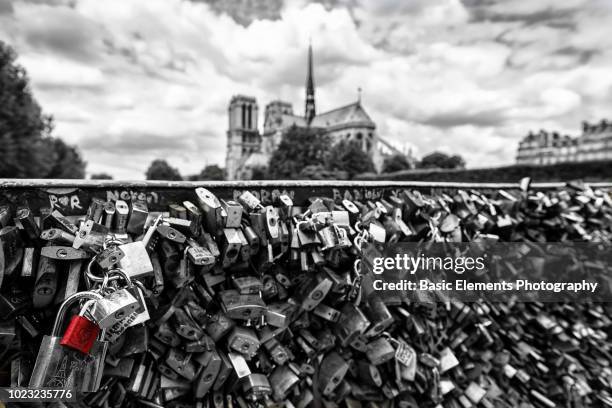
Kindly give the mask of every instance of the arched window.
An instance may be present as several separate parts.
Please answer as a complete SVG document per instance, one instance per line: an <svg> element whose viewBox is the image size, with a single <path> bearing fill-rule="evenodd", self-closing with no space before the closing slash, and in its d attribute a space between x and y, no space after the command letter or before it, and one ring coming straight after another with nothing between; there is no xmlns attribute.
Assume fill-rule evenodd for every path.
<svg viewBox="0 0 612 408"><path fill-rule="evenodd" d="M361 132L358 132L356 135L356 139L358 140L362 140L363 136Z"/></svg>

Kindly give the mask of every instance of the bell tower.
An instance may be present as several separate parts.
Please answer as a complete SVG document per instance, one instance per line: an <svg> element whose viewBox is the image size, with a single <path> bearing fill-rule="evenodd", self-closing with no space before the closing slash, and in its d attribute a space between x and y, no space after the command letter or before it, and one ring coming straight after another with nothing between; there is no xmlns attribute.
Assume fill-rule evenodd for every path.
<svg viewBox="0 0 612 408"><path fill-rule="evenodd" d="M240 167L251 153L259 151L261 144L261 137L258 130L258 107L256 98L242 95L236 95L232 97L228 110L229 122L227 134L226 165L226 180L234 180L240 178Z"/></svg>

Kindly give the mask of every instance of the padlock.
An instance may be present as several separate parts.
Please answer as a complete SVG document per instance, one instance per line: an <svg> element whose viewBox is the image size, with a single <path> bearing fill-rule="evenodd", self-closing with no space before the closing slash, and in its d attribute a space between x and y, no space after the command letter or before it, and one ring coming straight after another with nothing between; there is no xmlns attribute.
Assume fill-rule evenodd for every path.
<svg viewBox="0 0 612 408"><path fill-rule="evenodd" d="M272 337L264 342L263 344L266 349L270 355L271 358L276 364L281 365L286 363L289 359L293 358L291 352L280 343L276 338Z"/></svg>
<svg viewBox="0 0 612 408"><path fill-rule="evenodd" d="M251 256L251 250L246 239L242 230L243 229L236 229L236 232L241 243L240 250L239 258L238 261L247 262L248 262Z"/></svg>
<svg viewBox="0 0 612 408"><path fill-rule="evenodd" d="M25 206L17 209L15 219L14 218L15 224L19 229L23 230L30 241L36 241L38 238L40 233L39 228L34 218L34 215L29 207Z"/></svg>
<svg viewBox="0 0 612 408"><path fill-rule="evenodd" d="M241 386L241 390L246 396L249 400L254 401L265 399L272 394L272 389L270 383L268 379L264 374L256 373L252 373L240 379Z"/></svg>
<svg viewBox="0 0 612 408"><path fill-rule="evenodd" d="M263 208L260 200L254 195L248 191L244 191L237 199L238 202L250 212L254 212Z"/></svg>
<svg viewBox="0 0 612 408"><path fill-rule="evenodd" d="M224 226L226 228L239 228L241 224L242 218L243 207L238 203L234 201L228 200L228 201L221 199L220 202L221 206L224 210L227 215Z"/></svg>
<svg viewBox="0 0 612 408"><path fill-rule="evenodd" d="M349 369L349 365L337 352L333 351L326 355L320 363L318 383L317 386L321 391L324 396L329 396L343 380Z"/></svg>
<svg viewBox="0 0 612 408"><path fill-rule="evenodd" d="M265 226L268 239L273 245L280 243L281 235L279 224L279 216L278 212L276 208L268 205L265 209L265 217L266 221Z"/></svg>
<svg viewBox="0 0 612 408"><path fill-rule="evenodd" d="M221 357L221 366L219 370L219 373L213 385L213 391L217 392L224 386L229 377L233 370L233 367L227 355L223 352L219 352L219 356Z"/></svg>
<svg viewBox="0 0 612 408"><path fill-rule="evenodd" d="M53 246L49 245L41 248L41 256L57 260L68 260L89 259L90 255L86 251L67 246Z"/></svg>
<svg viewBox="0 0 612 408"><path fill-rule="evenodd" d="M223 226L224 211L218 198L207 189L200 187L195 189L195 191L199 205L202 210L204 217L204 225L207 232L213 234L220 230Z"/></svg>
<svg viewBox="0 0 612 408"><path fill-rule="evenodd" d="M199 237L201 231L202 217L202 213L196 205L189 201L184 201L183 206L186 211L186 218L191 222L190 233L195 237Z"/></svg>
<svg viewBox="0 0 612 408"><path fill-rule="evenodd" d="M12 224L12 211L11 206L7 205L0 205L0 229L4 227L8 226Z"/></svg>
<svg viewBox="0 0 612 408"><path fill-rule="evenodd" d="M102 251L104 246L105 240L108 233L108 229L102 225L96 223L92 220L86 220L81 224L77 233L72 242L72 248L78 249L82 247L91 251L98 253Z"/></svg>
<svg viewBox="0 0 612 408"><path fill-rule="evenodd" d="M108 230L112 230L114 225L113 223L116 211L115 205L113 202L109 201L104 204L103 219L103 224Z"/></svg>
<svg viewBox="0 0 612 408"><path fill-rule="evenodd" d="M126 234L127 230L126 231L130 211L128 205L125 201L121 200L117 200L115 203L115 212L113 222L113 226L112 230L115 234L120 235Z"/></svg>
<svg viewBox="0 0 612 408"><path fill-rule="evenodd" d="M217 312L212 314L209 319L205 326L205 329L208 335L216 342L218 341L228 333L230 332L235 325L235 322L230 318L221 312Z"/></svg>
<svg viewBox="0 0 612 408"><path fill-rule="evenodd" d="M393 358L395 354L395 350L391 344L385 337L380 337L367 344L366 349L366 355L370 362L375 365L380 365L385 363L389 361Z"/></svg>
<svg viewBox="0 0 612 408"><path fill-rule="evenodd" d="M367 384L379 387L381 386L383 381L380 372L376 366L365 361L357 360L356 365L357 376L363 381Z"/></svg>
<svg viewBox="0 0 612 408"><path fill-rule="evenodd" d="M58 280L57 267L54 261L47 257L41 257L39 263L34 288L34 292L32 298L33 306L36 308L43 308L51 304L57 291Z"/></svg>
<svg viewBox="0 0 612 408"><path fill-rule="evenodd" d="M290 217L292 208L294 204L292 199L289 195L285 194L280 194L275 201L275 207L277 207L279 211L279 215L282 220L286 220Z"/></svg>
<svg viewBox="0 0 612 408"><path fill-rule="evenodd" d="M123 253L123 257L119 259L119 268L125 271L131 279L135 279L144 278L153 275L153 267L145 245L142 241L133 242L120 245L117 247Z"/></svg>
<svg viewBox="0 0 612 408"><path fill-rule="evenodd" d="M351 303L346 303L341 310L341 315L338 322L334 328L342 345L345 346L349 344L357 337L363 334L371 323L369 321L361 310Z"/></svg>
<svg viewBox="0 0 612 408"><path fill-rule="evenodd" d="M150 344L152 340L149 335L149 328L143 324L139 324L127 328L123 334L113 341L115 343L109 343L109 351L114 357L121 358L139 353L142 353L150 349Z"/></svg>
<svg viewBox="0 0 612 408"><path fill-rule="evenodd" d="M260 243L260 247L264 247L268 246L268 238L266 230L267 226L266 225L266 214L263 212L253 212L249 214L249 219L251 227L258 237Z"/></svg>
<svg viewBox="0 0 612 408"><path fill-rule="evenodd" d="M177 347L181 342L179 337L177 333L171 328L169 324L163 323L157 327L157 331L154 335L156 339L157 339L163 343L168 345L172 347Z"/></svg>
<svg viewBox="0 0 612 408"><path fill-rule="evenodd" d="M226 268L233 264L238 258L242 244L239 234L240 230L238 229L234 229L224 228L222 231L221 249L222 267Z"/></svg>
<svg viewBox="0 0 612 408"><path fill-rule="evenodd" d="M125 257L125 253L118 247L114 246L109 246L97 255L94 259L95 261L102 269L109 270L113 267L124 257Z"/></svg>
<svg viewBox="0 0 612 408"><path fill-rule="evenodd" d="M75 225L58 210L54 209L45 219L45 224L44 229L55 227L63 230L75 236L79 228Z"/></svg>
<svg viewBox="0 0 612 408"><path fill-rule="evenodd" d="M14 283L13 284L6 286L0 294L0 315L6 319L10 319L14 316L22 313L31 307L32 303L32 299L26 291L20 288L21 285Z"/></svg>
<svg viewBox="0 0 612 408"><path fill-rule="evenodd" d="M96 302L91 314L92 319L103 329L108 329L118 322L122 320L137 309L139 306L139 301L125 288L121 288L101 298Z"/></svg>
<svg viewBox="0 0 612 408"><path fill-rule="evenodd" d="M168 208L170 217L182 219L187 219L187 210L185 206L177 203L172 203L168 205Z"/></svg>
<svg viewBox="0 0 612 408"><path fill-rule="evenodd" d="M299 383L299 377L286 365L282 365L276 367L269 376L269 380L273 393L274 399L279 402L285 400L290 391Z"/></svg>
<svg viewBox="0 0 612 408"><path fill-rule="evenodd" d="M2 284L2 279L4 276L9 277L13 275L13 273L18 267L23 255L23 246L18 229L14 226L4 226L0 231L0 287Z"/></svg>
<svg viewBox="0 0 612 408"><path fill-rule="evenodd" d="M216 242L209 233L206 232L202 232L199 239L199 243L204 247L208 249L214 258L216 258L220 257L220 252L218 246Z"/></svg>
<svg viewBox="0 0 612 408"><path fill-rule="evenodd" d="M149 214L146 202L140 201L132 201L131 204L129 216L126 228L127 232L133 234L138 235L142 234L143 230Z"/></svg>
<svg viewBox="0 0 612 408"><path fill-rule="evenodd" d="M246 320L251 320L260 318L266 312L266 305L258 294L241 294L237 291L233 290L228 290L220 292L221 306L225 314L231 319Z"/></svg>
<svg viewBox="0 0 612 408"><path fill-rule="evenodd" d="M235 275L231 277L231 281L233 285L238 291L241 294L259 294L263 290L263 286L262 281L258 278L254 276L246 275L248 276L237 276Z"/></svg>
<svg viewBox="0 0 612 408"><path fill-rule="evenodd" d="M203 331L191 317L181 308L177 308L172 316L175 324L176 331L179 335L188 340L194 341L200 338L204 335Z"/></svg>
<svg viewBox="0 0 612 408"><path fill-rule="evenodd" d="M321 303L312 311L315 315L330 322L337 322L341 316L341 312L327 305Z"/></svg>
<svg viewBox="0 0 612 408"><path fill-rule="evenodd" d="M256 332L246 327L235 326L228 336L228 347L250 358L255 355L260 346L260 342Z"/></svg>
<svg viewBox="0 0 612 408"><path fill-rule="evenodd" d="M26 282L30 282L34 278L37 267L37 263L38 259L37 255L38 253L35 248L31 247L27 247L23 249L23 253L21 269L20 275L19 275L22 280ZM0 289L2 285L2 277L0 277ZM2 273L0 269L0 275Z"/></svg>
<svg viewBox="0 0 612 408"><path fill-rule="evenodd" d="M178 374L188 380L193 380L195 377L195 366L189 355L175 348L171 348L165 360L166 364L171 368Z"/></svg>
<svg viewBox="0 0 612 408"><path fill-rule="evenodd" d="M202 266L206 266L205 270L211 269L215 262L215 258L209 250L208 248L205 248L195 241L191 239L188 240L189 245L186 251L188 257L191 262L195 265Z"/></svg>
<svg viewBox="0 0 612 408"><path fill-rule="evenodd" d="M63 302L58 311L51 334L43 337L29 383L29 388L40 388L47 387L67 389L71 389L76 391L89 392L97 391L100 385L108 343L101 341L95 341L88 355L66 347L60 344L61 339L60 334L62 322L69 307L75 302L81 299L98 299L102 296L92 292L79 292Z"/></svg>
<svg viewBox="0 0 612 408"><path fill-rule="evenodd" d="M144 323L150 319L148 308L145 301L144 292L142 288L142 283L136 281L133 288L126 288L138 302L137 307L132 311L116 322L106 330L105 340L111 343L115 342L119 336L121 336L127 329Z"/></svg>
<svg viewBox="0 0 612 408"><path fill-rule="evenodd" d="M233 380L237 379L238 380L251 374L251 371L246 360L242 354L238 354L233 352L228 352L227 356L233 368Z"/></svg>
<svg viewBox="0 0 612 408"><path fill-rule="evenodd" d="M40 238L46 241L51 241L58 244L65 245L73 245L76 236L58 228L51 228L41 231Z"/></svg>
<svg viewBox="0 0 612 408"><path fill-rule="evenodd" d="M296 298L300 302L303 309L307 311L313 310L318 304L322 302L329 292L333 284L331 280L325 274L318 273L311 278L306 284L301 285L296 294Z"/></svg>
<svg viewBox="0 0 612 408"><path fill-rule="evenodd" d="M72 317L66 330L60 342L61 345L71 348L85 354L88 354L99 336L101 331L100 327L84 315L88 308L94 304L95 300L89 300L84 305L78 315Z"/></svg>
<svg viewBox="0 0 612 408"><path fill-rule="evenodd" d="M196 398L202 398L209 392L213 385L221 368L222 360L219 354L216 350L212 350L204 352L200 355L195 357L195 361L199 363L201 367L197 375L197 379L194 385L194 394Z"/></svg>
<svg viewBox="0 0 612 408"><path fill-rule="evenodd" d="M393 316L380 296L376 292L372 292L367 298L364 307L364 311L366 316L371 323L371 325L366 333L366 336L371 337L380 334L392 324L394 320Z"/></svg>
<svg viewBox="0 0 612 408"><path fill-rule="evenodd" d="M165 283L162 268L159 259L158 255L154 253L150 257L151 264L153 268L152 286L151 287L152 295L156 297L160 295L164 291Z"/></svg>
<svg viewBox="0 0 612 408"><path fill-rule="evenodd" d="M101 222L104 211L105 202L101 199L94 197L92 197L91 201L86 213L85 220L90 220L95 223L99 223Z"/></svg>
<svg viewBox="0 0 612 408"><path fill-rule="evenodd" d="M158 224L155 229L156 232L161 238L169 240L175 243L182 244L187 240L186 236L175 228L169 225L163 224Z"/></svg>
<svg viewBox="0 0 612 408"><path fill-rule="evenodd" d="M256 255L260 250L260 241L259 237L253 228L249 225L244 225L243 223L242 228L242 232L247 242L248 247L251 255Z"/></svg>
<svg viewBox="0 0 612 408"><path fill-rule="evenodd" d="M322 244L321 251L327 251L335 248L340 246L341 238L341 234L340 229L337 225L333 224L323 228L318 231L319 238Z"/></svg>
<svg viewBox="0 0 612 408"><path fill-rule="evenodd" d="M267 324L271 326L280 328L287 327L292 320L297 310L297 307L289 303L285 302L280 302L267 305L265 313L265 319Z"/></svg>

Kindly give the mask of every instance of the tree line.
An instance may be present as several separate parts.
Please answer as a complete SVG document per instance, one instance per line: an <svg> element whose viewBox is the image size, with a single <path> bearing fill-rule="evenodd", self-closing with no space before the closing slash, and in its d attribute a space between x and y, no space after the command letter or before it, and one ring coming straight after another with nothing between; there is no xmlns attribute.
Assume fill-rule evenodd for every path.
<svg viewBox="0 0 612 408"><path fill-rule="evenodd" d="M349 140L344 140L334 143L331 137L319 129L293 126L286 131L279 145L270 158L268 166L252 168L247 176L252 180L297 179L323 180L328 179L347 180L372 176L375 172L374 164L368 154L362 150L360 143ZM178 170L170 165L164 160L153 160L146 173L146 178L152 180L224 180L224 170L216 165L207 166L198 174L183 178ZM453 169L466 167L464 160L458 155L449 155L439 152L434 152L425 156L416 163L416 168L428 169L432 168ZM391 173L410 169L414 167L403 154L397 154L385 158L382 168L382 173Z"/></svg>

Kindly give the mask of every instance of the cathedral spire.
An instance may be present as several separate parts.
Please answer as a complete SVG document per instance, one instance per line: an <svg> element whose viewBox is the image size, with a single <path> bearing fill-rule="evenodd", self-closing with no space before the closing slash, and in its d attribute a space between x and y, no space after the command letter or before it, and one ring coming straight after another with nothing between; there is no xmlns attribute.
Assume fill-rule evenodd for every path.
<svg viewBox="0 0 612 408"><path fill-rule="evenodd" d="M315 103L315 95L313 73L313 69L312 46L309 42L308 55L308 65L306 89L305 114L305 120L309 126L316 114Z"/></svg>

